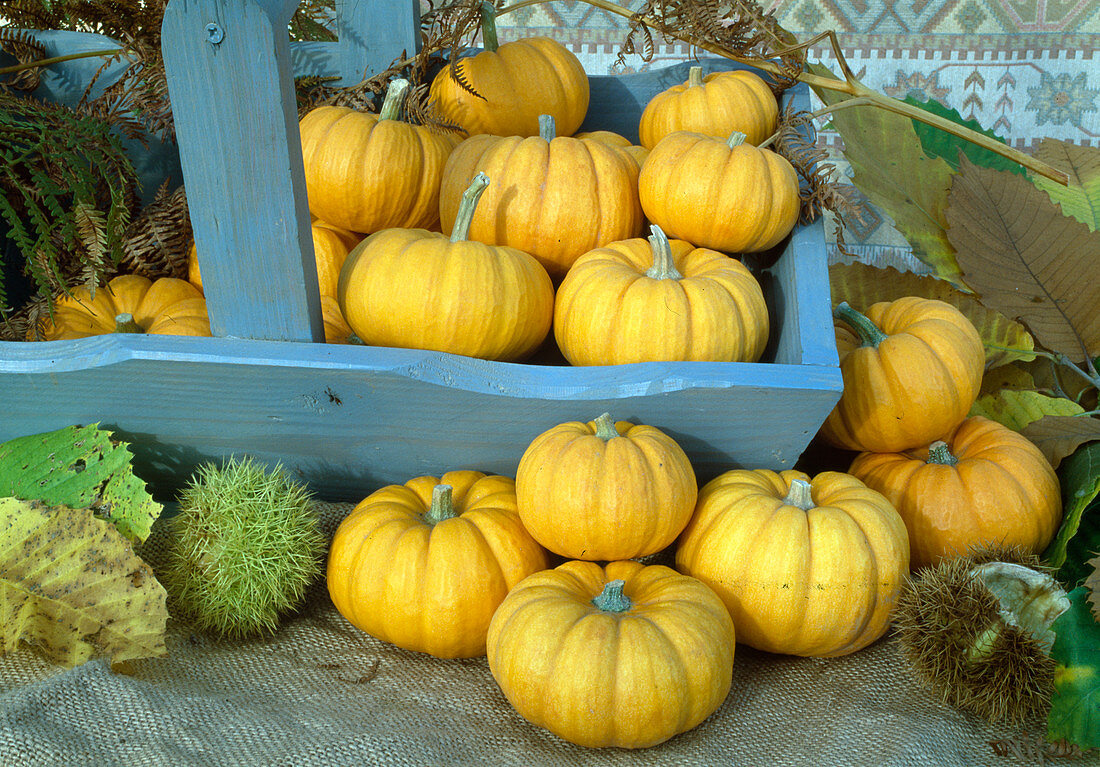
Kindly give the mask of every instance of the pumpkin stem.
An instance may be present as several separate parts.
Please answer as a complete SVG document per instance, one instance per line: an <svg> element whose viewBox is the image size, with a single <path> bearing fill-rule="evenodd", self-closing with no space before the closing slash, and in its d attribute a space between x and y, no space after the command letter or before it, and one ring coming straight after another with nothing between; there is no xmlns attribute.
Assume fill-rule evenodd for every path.
<svg viewBox="0 0 1100 767"><path fill-rule="evenodd" d="M609 413L604 413L594 420L595 430L595 435L607 441L620 435L615 426L615 422Z"/></svg>
<svg viewBox="0 0 1100 767"><path fill-rule="evenodd" d="M146 332L134 319L131 313L121 313L115 316L116 325L114 331L116 333L121 333L140 334Z"/></svg>
<svg viewBox="0 0 1100 767"><path fill-rule="evenodd" d="M863 346L876 347L889 336L879 328L865 315L850 307L847 302L842 301L833 310L834 317L840 319L852 327L861 340Z"/></svg>
<svg viewBox="0 0 1100 767"><path fill-rule="evenodd" d="M743 132L734 131L728 138L726 142L731 149L738 146L742 145L745 141L747 137Z"/></svg>
<svg viewBox="0 0 1100 767"><path fill-rule="evenodd" d="M543 114L538 117L539 129L539 137L548 142L552 141L556 136L556 129L555 118L551 115L547 114Z"/></svg>
<svg viewBox="0 0 1100 767"><path fill-rule="evenodd" d="M496 10L493 3L487 0L482 2L480 7L481 19L481 26L484 49L488 51L495 52L499 46L497 30L495 23Z"/></svg>
<svg viewBox="0 0 1100 767"><path fill-rule="evenodd" d="M695 87L703 85L702 66L692 66L689 70L689 75L687 83L687 87Z"/></svg>
<svg viewBox="0 0 1100 767"><path fill-rule="evenodd" d="M646 276L655 279L667 279L678 280L684 277L675 267L670 243L668 238L660 227L655 224L651 226L651 235L648 239L651 246L653 258L653 265L645 272Z"/></svg>
<svg viewBox="0 0 1100 767"><path fill-rule="evenodd" d="M467 241L469 230L476 207L482 194L490 183L488 176L483 172L479 172L471 181L460 202L449 241L453 243Z"/></svg>
<svg viewBox="0 0 1100 767"><path fill-rule="evenodd" d="M599 609L607 612L620 613L628 611L632 606L632 601L622 592L626 581L617 579L606 583L601 593L591 600L592 604Z"/></svg>
<svg viewBox="0 0 1100 767"><path fill-rule="evenodd" d="M949 447L946 442L941 440L935 442L930 445L928 458L926 463L931 464L937 464L951 466L958 465L958 458L952 454Z"/></svg>
<svg viewBox="0 0 1100 767"><path fill-rule="evenodd" d="M993 652L997 640L1007 625L1011 625L1027 633L1049 651L1056 639L1050 625L1071 606L1066 592L1052 576L1019 564L995 561L979 565L970 570L969 576L982 583L998 602L999 619L980 634L967 652L968 659L973 662L985 659Z"/></svg>
<svg viewBox="0 0 1100 767"><path fill-rule="evenodd" d="M810 483L800 478L796 478L791 481L788 493L783 500L784 504L794 506L804 511L812 509L815 505L812 498L812 489Z"/></svg>
<svg viewBox="0 0 1100 767"><path fill-rule="evenodd" d="M445 520L457 516L452 497L453 489L451 485L439 484L433 487L431 506L424 515L425 519L433 525Z"/></svg>
<svg viewBox="0 0 1100 767"><path fill-rule="evenodd" d="M402 78L396 78L390 82L385 96L382 107L379 113L379 120L399 120L400 110L410 86L410 82L406 79Z"/></svg>

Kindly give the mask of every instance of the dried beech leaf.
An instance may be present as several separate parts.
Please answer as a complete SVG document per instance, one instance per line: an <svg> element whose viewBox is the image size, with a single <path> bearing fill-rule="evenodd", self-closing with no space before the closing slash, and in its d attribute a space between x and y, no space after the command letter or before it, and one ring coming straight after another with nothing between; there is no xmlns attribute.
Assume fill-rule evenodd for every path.
<svg viewBox="0 0 1100 767"><path fill-rule="evenodd" d="M1018 175L977 167L964 158L952 187L947 211L948 237L954 247L967 285L980 295L983 304L1027 325L1043 347L1064 354L1076 363L1100 353L1100 280L1086 278L1100 273L1100 234L1062 213L1046 194Z"/></svg>
<svg viewBox="0 0 1100 767"><path fill-rule="evenodd" d="M1100 225L1100 148L1086 147L1048 137L1041 140L1035 151L1036 158L1067 173L1070 179L1065 186L1037 174L1031 172L1031 182L1047 193L1053 202L1059 205L1065 215L1072 217L1088 226L1090 230L1096 231Z"/></svg>
<svg viewBox="0 0 1100 767"><path fill-rule="evenodd" d="M1047 416L1073 416L1085 412L1081 406L1065 398L1048 396L1035 391L1003 390L993 394L981 395L971 408L969 415L981 415L1016 431L1020 431L1030 424Z"/></svg>
<svg viewBox="0 0 1100 767"><path fill-rule="evenodd" d="M892 301L905 296L920 296L944 301L955 306L975 325L986 347L986 368L990 369L1017 360L1033 360L1034 340L1021 324L985 307L972 296L957 289L947 281L930 276L900 271L891 267L879 267L856 262L849 264L834 264L829 267L831 298L834 305L844 301L861 312L878 301Z"/></svg>
<svg viewBox="0 0 1100 767"><path fill-rule="evenodd" d="M913 255L934 269L937 276L955 284L961 284L961 273L955 259L954 248L947 238L945 213L953 172L942 158L931 159L925 154L910 118L867 105L839 110L830 116L830 123L842 136L844 147L843 152L854 172L852 183L892 218L895 226L913 247ZM812 85L815 94L827 105L834 105L853 97ZM806 69L822 77L834 77L827 67L811 63Z"/></svg>
<svg viewBox="0 0 1100 767"><path fill-rule="evenodd" d="M1004 390L1036 390L1038 387L1031 372L1017 363L1011 363L986 370L983 376L979 396L994 394Z"/></svg>
<svg viewBox="0 0 1100 767"><path fill-rule="evenodd" d="M1100 439L1100 420L1086 416L1060 415L1046 415L1020 429L1020 433L1036 444L1056 469L1063 459L1083 444Z"/></svg>
<svg viewBox="0 0 1100 767"><path fill-rule="evenodd" d="M88 509L73 509L10 498L0 498L0 581L0 654L10 652L26 643L57 664L71 668L97 656L110 656L114 663L166 654L164 635L167 620L166 593L147 564L135 554L131 545L114 526L98 518Z"/></svg>

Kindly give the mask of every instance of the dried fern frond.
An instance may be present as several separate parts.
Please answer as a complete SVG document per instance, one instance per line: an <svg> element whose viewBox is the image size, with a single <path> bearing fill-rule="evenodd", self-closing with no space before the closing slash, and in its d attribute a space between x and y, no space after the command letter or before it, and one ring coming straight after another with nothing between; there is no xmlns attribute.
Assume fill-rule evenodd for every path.
<svg viewBox="0 0 1100 767"><path fill-rule="evenodd" d="M159 188L153 200L145 206L126 229L118 268L122 273L136 274L153 279L164 277L186 278L188 252L193 236L187 205L184 185L171 189L167 180Z"/></svg>
<svg viewBox="0 0 1100 767"><path fill-rule="evenodd" d="M45 51L41 44L28 32L24 30L4 27L0 27L0 52L13 56L18 64L26 64L41 59L45 57ZM17 72L0 82L0 87L5 87L27 92L33 91L38 87L40 80L40 70L36 68L28 68Z"/></svg>

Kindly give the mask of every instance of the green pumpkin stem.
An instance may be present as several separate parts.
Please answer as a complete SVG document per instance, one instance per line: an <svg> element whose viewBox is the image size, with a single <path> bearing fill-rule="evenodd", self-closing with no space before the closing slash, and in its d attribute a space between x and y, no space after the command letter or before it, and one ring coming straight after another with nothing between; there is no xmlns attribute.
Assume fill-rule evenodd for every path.
<svg viewBox="0 0 1100 767"><path fill-rule="evenodd" d="M452 495L453 489L451 485L439 484L433 488L431 505L424 515L426 520L432 524L437 524L442 521L458 516L453 503Z"/></svg>
<svg viewBox="0 0 1100 767"><path fill-rule="evenodd" d="M861 340L863 347L876 347L889 336L879 328L865 315L852 308L847 302L842 301L833 310L834 317L840 319L852 327Z"/></svg>
<svg viewBox="0 0 1100 767"><path fill-rule="evenodd" d="M929 446L929 454L926 463L931 464L937 464L951 466L957 465L958 461L957 457L953 455L947 443L943 441L936 441Z"/></svg>
<svg viewBox="0 0 1100 767"><path fill-rule="evenodd" d="M115 316L115 325L114 333L143 334L145 331L134 319L131 313L121 313Z"/></svg>
<svg viewBox="0 0 1100 767"><path fill-rule="evenodd" d="M556 136L556 127L555 118L551 115L547 114L543 114L538 117L539 131L539 137L548 142L552 141Z"/></svg>
<svg viewBox="0 0 1100 767"><path fill-rule="evenodd" d="M687 87L695 87L703 85L702 66L692 66L689 70L689 76L687 82Z"/></svg>
<svg viewBox="0 0 1100 767"><path fill-rule="evenodd" d="M783 500L783 504L794 506L804 511L814 508L815 504L812 498L812 489L810 483L800 478L796 478L791 481L788 493Z"/></svg>
<svg viewBox="0 0 1100 767"><path fill-rule="evenodd" d="M615 426L615 422L609 413L604 413L594 420L595 428L595 435L607 441L620 435Z"/></svg>
<svg viewBox="0 0 1100 767"><path fill-rule="evenodd" d="M606 612L621 613L630 610L632 606L632 602L623 592L625 581L617 579L606 583L601 593L591 600L592 604L599 609Z"/></svg>
<svg viewBox="0 0 1100 767"><path fill-rule="evenodd" d="M679 280L684 277L677 269L674 263L670 242L668 238L660 227L655 224L651 226L651 235L648 239L651 246L653 258L653 264L645 273L647 277L654 279L666 279Z"/></svg>
<svg viewBox="0 0 1100 767"><path fill-rule="evenodd" d="M398 120L400 115L400 111L411 83L407 79L401 78L396 78L390 82L385 96L382 107L379 113L379 120Z"/></svg>
<svg viewBox="0 0 1100 767"><path fill-rule="evenodd" d="M480 197L490 183L488 176L483 172L479 172L471 181L460 202L450 237L450 242L454 243L466 241L468 237L470 225Z"/></svg>
<svg viewBox="0 0 1100 767"><path fill-rule="evenodd" d="M496 10L494 4L487 0L481 3L480 9L481 17L481 26L484 50L493 52L497 51L499 45L496 24L495 25Z"/></svg>
<svg viewBox="0 0 1100 767"><path fill-rule="evenodd" d="M726 143L731 149L741 145L746 141L747 135L738 131L734 131L727 139Z"/></svg>

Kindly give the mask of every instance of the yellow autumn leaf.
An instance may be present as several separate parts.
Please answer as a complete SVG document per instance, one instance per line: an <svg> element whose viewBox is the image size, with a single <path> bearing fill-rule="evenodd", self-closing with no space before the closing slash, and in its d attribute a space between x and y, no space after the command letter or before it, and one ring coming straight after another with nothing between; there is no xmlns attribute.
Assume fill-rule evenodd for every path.
<svg viewBox="0 0 1100 767"><path fill-rule="evenodd" d="M969 416L979 415L986 417L1018 432L1031 423L1048 415L1071 416L1084 412L1081 406L1065 398L1047 396L1035 391L1002 389L993 393L980 396L971 409Z"/></svg>

